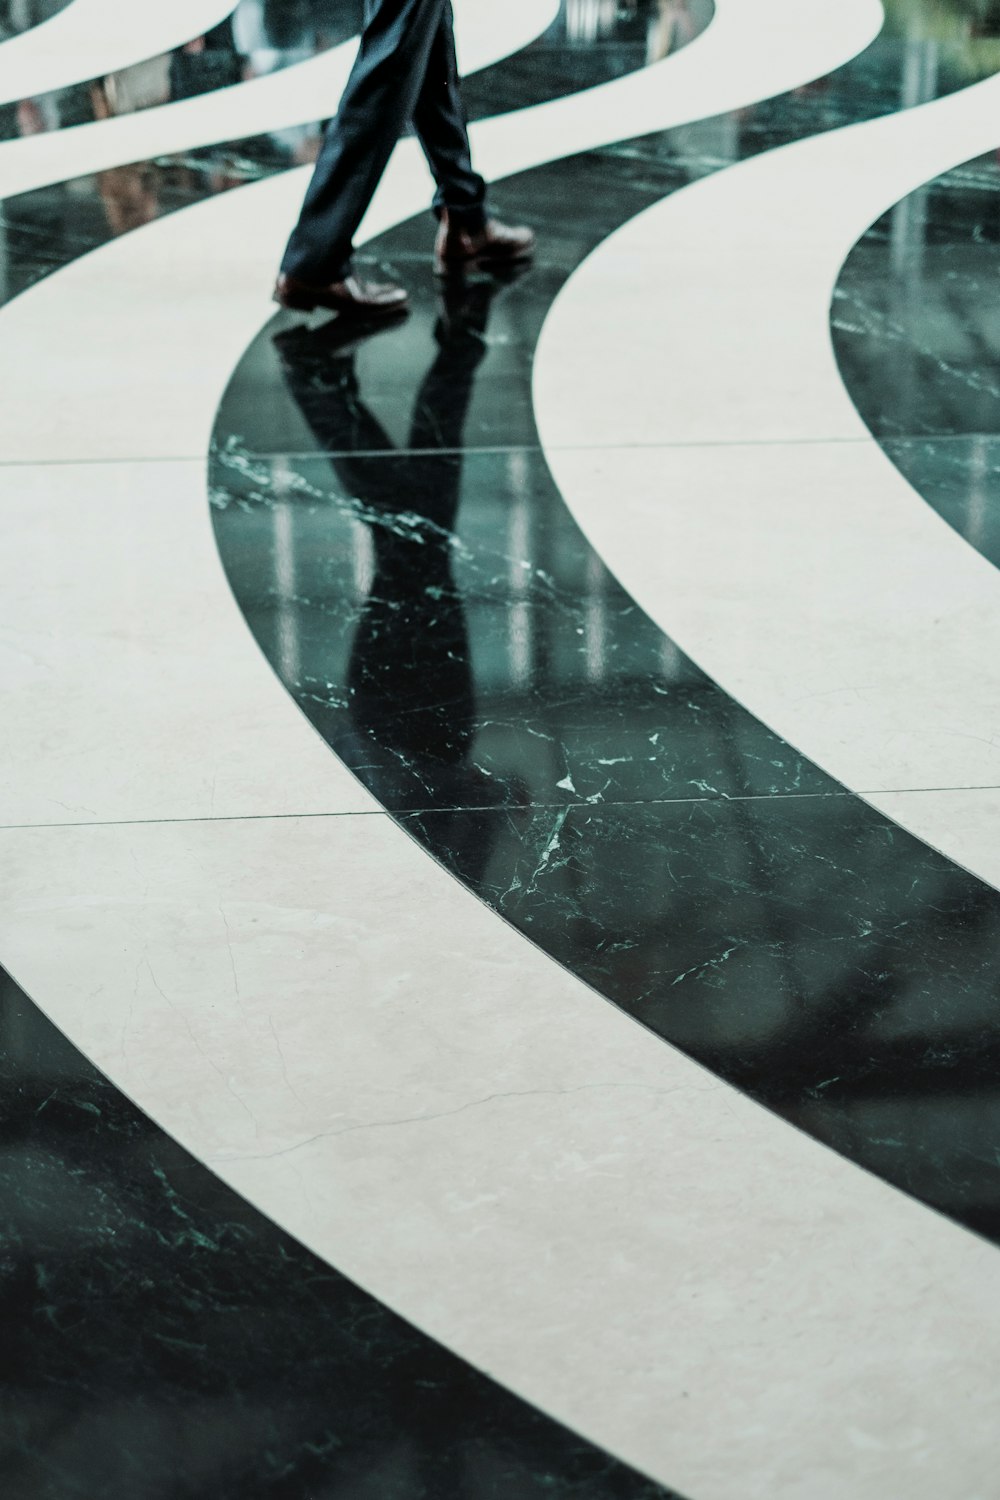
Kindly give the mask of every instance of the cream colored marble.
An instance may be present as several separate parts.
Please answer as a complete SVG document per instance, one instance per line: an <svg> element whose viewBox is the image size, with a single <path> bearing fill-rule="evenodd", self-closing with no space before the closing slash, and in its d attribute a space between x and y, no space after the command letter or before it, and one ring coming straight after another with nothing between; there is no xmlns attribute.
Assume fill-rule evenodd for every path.
<svg viewBox="0 0 1000 1500"><path fill-rule="evenodd" d="M576 272L553 306L540 343L535 385L539 421L546 446L841 440L869 435L841 381L830 338L829 307L842 263L869 225L901 198L945 170L991 147L995 138L1000 75L917 108L799 141L729 167L668 196L608 237Z"/></svg>
<svg viewBox="0 0 1000 1500"><path fill-rule="evenodd" d="M793 1131L648 1034L556 966L470 897L383 816L0 832L0 951L16 977L111 1078L235 1188L385 1302L525 1397L684 1494L716 1500L992 1500L1000 1445L996 1391L1000 1368L1000 1257L985 1245Z"/></svg>
<svg viewBox="0 0 1000 1500"><path fill-rule="evenodd" d="M695 445L623 450L549 450L548 458L563 494L596 548L643 608L718 682L792 744L854 791L1000 784L1000 664L993 643L1000 638L1000 583L995 570L918 498L873 440L853 443ZM963 862L960 843L946 852Z"/></svg>
<svg viewBox="0 0 1000 1500"><path fill-rule="evenodd" d="M5 355L0 377L0 515L7 515L5 556L15 587L0 608L5 633L33 654L32 678L8 721L0 823L326 811L367 806L362 794L339 773L316 765L323 752L243 635L241 668L235 634L243 629L214 556L207 518L197 512L195 467L115 473L105 462L31 470L24 460L197 458L208 448L214 414L230 370L271 311L270 280L303 186L302 175L289 174L168 217L86 256L18 298L0 313ZM476 137L492 168L525 166L567 147L572 138L557 121L570 121L581 145L650 123L653 98L664 122L697 111L699 99L737 103L760 89L796 82L868 39L877 12L867 0L851 0L826 35L796 0L721 0L718 20L694 44L660 66L653 95L644 74L496 122ZM120 689L100 664L100 641L115 643L122 577L157 620L148 642L170 641L176 621L188 622L201 647L155 645L191 664L190 675L135 671ZM413 142L404 142L366 225L369 235L417 211L429 199L429 178ZM500 27L481 7L459 11L464 55L482 63L519 39L523 22ZM128 523L128 487L148 482L166 510L148 532ZM206 701L219 706L218 721L194 729L197 756L176 756L176 726L200 724ZM50 514L48 550L41 557L30 518ZM776 54L767 28L785 19L789 46ZM189 574L196 581L197 612L176 598ZM46 622L57 615L61 623L56 650L46 648ZM117 493L106 535L96 525ZM65 642L91 642L85 659ZM134 603L122 630L137 629ZM298 768L279 782L276 765ZM625 107L636 88L637 110ZM287 743L294 730L302 748Z"/></svg>
<svg viewBox="0 0 1000 1500"><path fill-rule="evenodd" d="M15 691L0 782L0 823L37 823L361 811L375 805L302 719L250 639L216 556L208 511L204 462L162 464L10 464L18 449L9 427L0 466L0 521L10 582L0 603L0 675ZM67 458L84 430L86 458L124 458L132 449L158 458L205 453L220 391L246 337L246 303L259 323L272 310L270 276L295 209L294 187L284 219L233 225L211 252L191 215L177 214L76 263L0 311L0 329L21 323L33 347L20 373L38 403L34 428L45 460ZM520 47L552 16L549 0L496 7L485 0L463 0L457 9L459 43L466 66L479 68ZM11 399L19 383L15 349L9 344L0 379ZM425 167L410 176L419 195L429 197ZM332 60L344 73L353 47L348 45ZM257 275L240 278L249 261Z"/></svg>
<svg viewBox="0 0 1000 1500"><path fill-rule="evenodd" d="M599 247L558 297L541 338L535 369L536 413L553 474L568 505L612 571L666 633L751 711L848 787L861 792L1000 784L1000 576L924 504L872 440L840 381L830 337L828 308L841 262L870 221L920 183L993 142L1000 77L933 103L771 152L684 189L640 216ZM960 864L968 859L958 826L939 845ZM913 833L921 833L902 800L897 815Z"/></svg>
<svg viewBox="0 0 1000 1500"><path fill-rule="evenodd" d="M358 47L354 40L294 66L213 93L25 139L0 142L0 179L6 197L116 166L266 132L275 132L320 121L334 112ZM467 74L492 63L498 56L518 51L544 31L558 14L559 0L466 0L457 0L456 15L461 67Z"/></svg>
<svg viewBox="0 0 1000 1500"><path fill-rule="evenodd" d="M229 371L268 315L272 274L308 179L308 171L288 174L233 192L145 227L76 262L19 297L0 314L7 359L0 373L0 458L10 461L196 456L205 451L215 408ZM844 0L832 17L823 0L718 0L717 19L695 42L663 63L612 83L475 126L473 140L478 162L491 178L531 167L563 154L742 105L815 76L860 50L877 30L883 14L876 0ZM369 237L423 208L431 193L427 171L414 142L403 141L362 232ZM467 56L481 24L493 48L479 51L480 60L502 55L505 31L483 21L483 10L466 10Z"/></svg>
<svg viewBox="0 0 1000 1500"><path fill-rule="evenodd" d="M929 845L945 853L957 863L995 888L1000 889L1000 846L995 832L1000 822L1000 786L921 792L885 792L870 794L865 799L896 822L904 825Z"/></svg>
<svg viewBox="0 0 1000 1500"><path fill-rule="evenodd" d="M698 1500L991 1500L998 1455L995 1385L1000 1368L1000 1261L993 1250L790 1130L650 1036L495 919L380 814L0 830L0 955L33 997L114 1080L242 1193L400 1312L546 1410ZM152 817L149 807L205 806L209 771L222 770L227 808L269 814L308 787L326 810L357 791L267 675L228 595L211 548L208 513L193 509L202 465L129 461L201 454L225 375L267 315L268 275L303 181L294 177L235 194L149 228L71 267L0 314L10 364L0 415L7 460L93 457L103 462L0 470L0 525L20 607L3 621L26 675L24 705L5 724L33 821L47 787L71 787L69 817L97 805L101 816ZM476 141L492 173L730 103L831 67L877 18L873 6L732 0L724 55L720 21L649 86L594 91L602 116L573 102L484 127ZM368 223L369 234L413 212L427 194L412 151L403 148ZM184 743L208 701L219 715L208 745ZM53 753L65 733L77 737L63 767ZM305 768L314 751L328 760L325 773ZM772 45L782 15L787 46Z"/></svg>
<svg viewBox="0 0 1000 1500"><path fill-rule="evenodd" d="M20 100L116 71L174 48L203 33L224 19L232 9L234 0L168 0L75 0L42 24L0 46L0 101Z"/></svg>
<svg viewBox="0 0 1000 1500"><path fill-rule="evenodd" d="M264 808L273 813L362 811L376 805L303 718L257 649L228 587L215 547L203 463L0 467L0 528L7 565L0 603L0 673L6 703L0 771L0 823L45 823L253 815Z"/></svg>

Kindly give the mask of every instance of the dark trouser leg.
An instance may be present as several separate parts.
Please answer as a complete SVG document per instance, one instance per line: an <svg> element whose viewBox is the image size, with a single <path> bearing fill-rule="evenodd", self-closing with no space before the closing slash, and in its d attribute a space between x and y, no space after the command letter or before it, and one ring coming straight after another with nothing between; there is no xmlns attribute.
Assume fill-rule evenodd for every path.
<svg viewBox="0 0 1000 1500"><path fill-rule="evenodd" d="M483 179L473 170L466 119L460 92L454 37L454 24L450 0L446 2L432 46L423 83L413 115L413 123L437 185L434 205L436 210L447 208L451 217L462 222L473 231L480 228L485 218L486 187Z"/></svg>
<svg viewBox="0 0 1000 1500"><path fill-rule="evenodd" d="M377 0L362 37L361 48L336 116L328 129L299 220L282 261L282 272L316 286L341 279L349 266L355 233L369 205L397 141L416 108L431 53L448 0Z"/></svg>

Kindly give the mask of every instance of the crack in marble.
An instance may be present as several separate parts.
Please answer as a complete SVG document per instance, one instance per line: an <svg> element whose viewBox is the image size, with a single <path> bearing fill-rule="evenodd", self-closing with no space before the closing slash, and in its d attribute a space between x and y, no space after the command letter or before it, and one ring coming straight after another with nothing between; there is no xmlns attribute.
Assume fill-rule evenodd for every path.
<svg viewBox="0 0 1000 1500"><path fill-rule="evenodd" d="M258 1155L206 1155L205 1160L230 1163L272 1160L293 1154L320 1141L365 1131L396 1128L408 1125L428 1123L456 1116L501 1100L531 1098L561 1098L585 1092L629 1090L665 1097L680 1093L702 1093L713 1092L723 1085L712 1081L700 1089L687 1084L661 1089L628 1081L585 1084L564 1089L539 1089L498 1092L468 1102L454 1109L387 1120L369 1121L351 1125L336 1130L322 1131L292 1145Z"/></svg>

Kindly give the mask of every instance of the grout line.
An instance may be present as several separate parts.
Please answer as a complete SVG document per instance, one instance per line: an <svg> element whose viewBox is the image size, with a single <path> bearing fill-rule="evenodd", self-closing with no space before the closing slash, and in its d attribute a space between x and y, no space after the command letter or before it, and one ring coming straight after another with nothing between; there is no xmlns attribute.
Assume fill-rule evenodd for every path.
<svg viewBox="0 0 1000 1500"><path fill-rule="evenodd" d="M507 817L521 812L574 810L595 812L618 809L676 806L718 806L730 804L854 800L883 795L904 796L1000 790L1000 783L967 786L906 788L884 788L853 791L845 788L827 792L790 792L692 797L616 799L593 802L587 800L519 803L419 806L390 809L385 807L324 812L237 814L229 815L11 823L0 823L0 832L63 829L135 827L322 820L387 817L396 821L424 815L491 812Z"/></svg>
<svg viewBox="0 0 1000 1500"><path fill-rule="evenodd" d="M308 450L240 450L240 456L261 462L276 457L298 459L338 457L395 459L408 457L497 455L509 453L587 452L603 453L697 449L762 448L791 448L821 446L855 446L872 443L882 448L903 444L965 442L976 439L1000 441L1000 432L970 432L943 434L914 433L877 436L869 433L853 437L822 436L799 438L694 440L690 441L552 445L529 443L454 447L357 450L314 449ZM0 469L32 469L109 466L207 463L217 455L202 452L188 455L119 455L107 457L73 457L57 459L0 459Z"/></svg>

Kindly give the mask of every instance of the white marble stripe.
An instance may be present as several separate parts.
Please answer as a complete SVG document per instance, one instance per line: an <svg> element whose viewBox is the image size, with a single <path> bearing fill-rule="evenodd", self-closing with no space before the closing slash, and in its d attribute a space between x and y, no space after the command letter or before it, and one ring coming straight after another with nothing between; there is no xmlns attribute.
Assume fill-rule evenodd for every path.
<svg viewBox="0 0 1000 1500"><path fill-rule="evenodd" d="M530 946L431 862L385 815L0 832L0 952L16 978L114 1081L236 1189L380 1299L542 1409L695 1500L992 1500L998 1453L995 1388L1000 1370L1000 1255L787 1126L658 1041ZM105 482L143 487L140 466Z"/></svg>
<svg viewBox="0 0 1000 1500"><path fill-rule="evenodd" d="M8 590L0 610L0 672L24 711L0 772L0 823L41 823L354 811L373 807L370 797L342 769L286 696L251 642L218 565L207 508L203 463L165 471L158 489L110 502L103 471L76 475L69 509L58 470L29 472L0 464ZM36 405L36 439L45 458L63 461L75 452L79 402L90 409L90 458L120 457L142 425L156 458L204 453L224 380L252 332L274 309L267 296L285 231L293 219L303 177L293 173L279 219L264 210L219 226L214 253L190 210L116 242L51 278L0 311L0 329L21 328L28 343L6 342L0 385L11 399L18 386L17 361ZM497 8L492 0L462 0L456 9L459 42L467 68L485 66L528 41L525 5ZM429 198L427 171L412 152L402 175L415 208ZM118 625L142 600L141 629L124 634ZM0 442L3 458L22 457L9 426ZM533 4L534 27L545 26L550 6ZM227 205L244 204L246 190L226 195ZM176 755L178 736L192 753ZM75 280L84 265L86 287Z"/></svg>
<svg viewBox="0 0 1000 1500"><path fill-rule="evenodd" d="M356 40L269 75L205 95L25 139L0 142L0 182L5 197L130 162L136 162L264 132L278 131L322 120L334 112L358 47ZM502 37L505 54L520 50L548 28L558 14L559 0L458 0L457 11L471 16L471 26L460 25L461 69L470 74L496 58L493 37Z"/></svg>
<svg viewBox="0 0 1000 1500"><path fill-rule="evenodd" d="M829 306L842 261L868 224L921 182L988 148L996 140L1000 79L992 79L931 105L775 151L688 188L640 216L600 247L557 298L540 343L535 376L536 412L555 478L582 527L632 595L723 687L818 764L879 807L881 791L1000 785L1000 580L995 570L926 506L871 438L840 380L829 332ZM959 822L951 833L924 819L923 800L892 799L893 819L988 880L996 868L968 843ZM580 446L613 443L618 452L581 451Z"/></svg>
<svg viewBox="0 0 1000 1500"><path fill-rule="evenodd" d="M0 102L25 99L75 83L106 75L174 48L207 31L231 13L234 0L128 0L72 0L63 10L32 30L5 42L0 49ZM8 194L0 173L0 193Z"/></svg>
<svg viewBox="0 0 1000 1500"><path fill-rule="evenodd" d="M20 506L27 492L43 507L38 478L30 483L9 460L199 456L207 447L216 408L230 370L270 312L269 283L306 177L291 173L169 217L103 248L28 291L0 312L5 358L0 371L0 500L18 533L8 541L9 582L0 614L0 640L21 704L16 733L11 728L0 774L0 824L351 810L370 805L357 787L336 791L319 762L328 756L259 659L230 600L210 543L201 472L178 469L172 523L152 523L157 546L122 564L119 552L95 546L94 517L103 513L103 477L96 471L67 516L34 533ZM572 148L569 120L582 145L655 124L651 102L658 101L661 119L682 119L706 99L713 110L801 81L866 44L880 17L867 2L838 8L837 29L829 38L816 24L823 0L719 0L718 17L700 39L659 67L653 95L646 74L476 128L476 149L495 171L522 166ZM403 144L367 224L369 234L408 216L428 200L428 175L412 142ZM491 54L468 23L489 13L465 6L458 12L465 55L485 61ZM115 625L133 597L146 599L147 622L137 639L124 639ZM198 757L174 756L171 723L197 724ZM302 772L276 785L272 766L296 764L293 738L301 746ZM781 30L786 45L775 50L763 40ZM212 720L202 723L205 698L217 704ZM147 536L134 525L127 548ZM637 109L629 113L630 88L637 90ZM54 478L53 505L64 504ZM194 559L174 568L168 558Z"/></svg>
<svg viewBox="0 0 1000 1500"><path fill-rule="evenodd" d="M7 360L0 374L0 463L96 458L198 456L206 449L219 395L234 364L272 310L269 301L273 270L309 177L305 168L249 186L145 227L79 260L19 297L0 314ZM821 0L717 0L716 20L686 49L649 69L567 98L480 123L472 131L477 161L488 177L497 178L568 154L750 103L808 80L847 59L871 41L883 20L879 0L849 0L828 17ZM428 200L428 173L413 141L401 143L362 231L368 238L421 209ZM476 49L479 22L491 12L470 8L457 9L460 33L468 23L466 50ZM201 356L193 368L189 351L197 345ZM146 337L133 336L140 321ZM492 53L477 53L481 66Z"/></svg>
<svg viewBox="0 0 1000 1500"><path fill-rule="evenodd" d="M998 1455L993 1390L1000 1365L1000 1259L994 1251L787 1128L644 1032L494 919L382 815L0 831L0 955L44 1008L129 1093L253 1201L401 1312L545 1409L698 1500L990 1499ZM28 681L41 674L62 713L39 740L36 703L4 728L17 757L31 744L57 775L52 740L76 733L92 812L116 806L122 736L160 700L159 733L130 743L134 784L176 753L189 726L235 666L234 605L197 562L199 662L171 659L178 577L193 561L196 507L206 532L201 462L9 466L0 475L0 517L22 516L20 541L5 555L22 605L36 598L37 634L21 642L13 612L6 617ZM209 419L173 381L215 395L223 373L266 314L261 279L292 201L268 183L141 232L89 259L105 277L62 273L0 315L0 329L34 299L42 338L46 311L70 318L57 349L76 362L77 396L114 442L102 398L119 399L118 422L134 419L122 396L134 375L178 415L174 453L203 438ZM252 792L241 805L263 814L302 779L297 750L274 758L270 730L282 690L247 701L248 734L232 748ZM117 638L136 652L117 714L94 717L91 694ZM370 232L408 213L425 190L404 150L369 225ZM742 97L778 6L767 0L729 78ZM78 336L103 333L121 362L118 385L90 392L101 366ZM818 61L829 8L794 0L804 48ZM505 147L511 171L548 151L527 117ZM706 94L718 84L720 60L704 37L701 46ZM174 344L156 310L160 298L192 337ZM82 430L68 401L62 437L68 457ZM351 786L331 756L328 806ZM146 337L145 363L126 358L137 326ZM47 522L45 565L34 555L42 514ZM77 632L81 647L67 668L58 657ZM308 755L317 743L301 723L297 741ZM103 300L105 319L91 322L90 298ZM797 57L784 49L789 86Z"/></svg>

